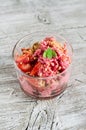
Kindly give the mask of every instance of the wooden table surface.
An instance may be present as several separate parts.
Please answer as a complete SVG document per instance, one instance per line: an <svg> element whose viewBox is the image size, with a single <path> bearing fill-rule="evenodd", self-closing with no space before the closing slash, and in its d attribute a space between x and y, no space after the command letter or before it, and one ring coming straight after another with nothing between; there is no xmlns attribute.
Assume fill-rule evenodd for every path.
<svg viewBox="0 0 86 130"><path fill-rule="evenodd" d="M0 130L86 130L86 0L30 0L0 0ZM59 34L66 38L72 45L74 50L72 73L69 83L69 87L59 96L50 100L37 100L27 96L24 93L20 88L18 81L16 77L16 74L11 55L13 47L17 41L25 35L34 31L40 30L44 30L46 29L55 29L57 32Z"/></svg>

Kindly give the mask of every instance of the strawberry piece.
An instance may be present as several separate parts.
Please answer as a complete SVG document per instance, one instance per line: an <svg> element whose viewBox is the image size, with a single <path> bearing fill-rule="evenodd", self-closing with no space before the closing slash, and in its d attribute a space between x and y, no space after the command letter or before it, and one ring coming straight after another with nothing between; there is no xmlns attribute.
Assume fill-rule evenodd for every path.
<svg viewBox="0 0 86 130"><path fill-rule="evenodd" d="M22 63L23 64L18 64L18 66L23 72L27 72L30 71L31 67L31 65L30 64L26 64Z"/></svg>
<svg viewBox="0 0 86 130"><path fill-rule="evenodd" d="M28 55L21 55L16 57L16 62L19 63L25 63L25 64L29 62L30 59Z"/></svg>
<svg viewBox="0 0 86 130"><path fill-rule="evenodd" d="M40 66L41 66L41 63L39 61L33 68L30 74L32 76L36 75L38 71Z"/></svg>

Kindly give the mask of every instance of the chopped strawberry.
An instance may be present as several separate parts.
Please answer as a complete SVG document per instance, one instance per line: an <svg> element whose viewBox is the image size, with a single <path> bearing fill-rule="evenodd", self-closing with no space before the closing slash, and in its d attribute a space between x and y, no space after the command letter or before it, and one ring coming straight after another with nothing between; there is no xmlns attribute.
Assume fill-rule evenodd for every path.
<svg viewBox="0 0 86 130"><path fill-rule="evenodd" d="M31 65L29 64L20 63L22 64L18 64L18 66L23 72L27 72L31 70Z"/></svg>
<svg viewBox="0 0 86 130"><path fill-rule="evenodd" d="M16 57L16 62L19 63L25 63L25 64L29 62L30 58L28 55L21 55Z"/></svg>
<svg viewBox="0 0 86 130"><path fill-rule="evenodd" d="M41 65L41 63L39 61L33 68L30 74L31 75L33 76L36 75L36 74L38 71Z"/></svg>

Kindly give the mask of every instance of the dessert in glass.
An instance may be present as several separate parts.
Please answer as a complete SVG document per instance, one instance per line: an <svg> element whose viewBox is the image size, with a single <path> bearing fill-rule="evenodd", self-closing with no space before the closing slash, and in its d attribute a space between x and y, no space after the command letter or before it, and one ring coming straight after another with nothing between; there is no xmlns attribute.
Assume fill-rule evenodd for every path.
<svg viewBox="0 0 86 130"><path fill-rule="evenodd" d="M13 55L14 62L17 74L18 79L21 87L24 92L30 96L37 98L44 99L51 98L57 96L63 92L67 87L68 81L70 76L72 59L72 48L70 44L63 38L62 37L57 35L58 34L54 32L54 34L51 32L36 32L29 34L22 38L22 39L18 41L14 47L12 55Z"/></svg>

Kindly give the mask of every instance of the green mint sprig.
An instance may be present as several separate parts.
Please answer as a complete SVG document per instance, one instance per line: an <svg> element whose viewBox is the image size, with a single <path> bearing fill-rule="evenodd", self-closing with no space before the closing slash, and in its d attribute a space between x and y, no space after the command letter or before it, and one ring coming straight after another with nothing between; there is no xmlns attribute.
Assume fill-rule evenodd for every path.
<svg viewBox="0 0 86 130"><path fill-rule="evenodd" d="M51 58L55 57L57 56L55 55L57 55L55 51L50 48L48 48L48 49L44 51L43 56L45 58L53 59Z"/></svg>

